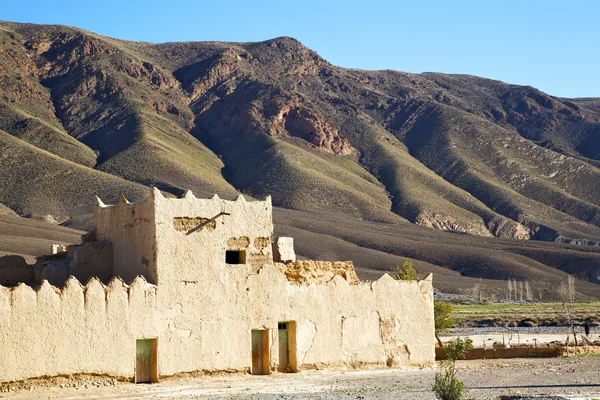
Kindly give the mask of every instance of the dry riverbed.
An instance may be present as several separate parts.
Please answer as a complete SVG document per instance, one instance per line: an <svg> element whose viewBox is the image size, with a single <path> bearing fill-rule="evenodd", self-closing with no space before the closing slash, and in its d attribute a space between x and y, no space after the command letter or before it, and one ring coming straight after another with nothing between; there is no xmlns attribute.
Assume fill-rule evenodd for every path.
<svg viewBox="0 0 600 400"><path fill-rule="evenodd" d="M7 393L0 393L1 399L133 399L138 398L161 399L286 399L371 399L375 400L418 399L436 399L430 389L435 375L435 368L389 370L305 371L295 374L275 374L268 376L254 376L242 374L188 378L169 379L153 385L137 385L129 383L87 385L76 387L68 387L68 381L55 382L56 386L29 388ZM459 377L464 380L471 398L482 399L495 399L503 395L558 395L570 399L600 398L600 357L587 357L569 358L490 360L459 361Z"/></svg>

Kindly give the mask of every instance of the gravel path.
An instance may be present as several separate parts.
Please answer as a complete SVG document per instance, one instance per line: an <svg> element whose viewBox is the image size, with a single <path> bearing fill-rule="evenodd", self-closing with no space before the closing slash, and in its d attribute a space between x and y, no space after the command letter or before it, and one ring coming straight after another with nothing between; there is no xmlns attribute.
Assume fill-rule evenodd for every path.
<svg viewBox="0 0 600 400"><path fill-rule="evenodd" d="M431 390L435 373L434 367L425 369L338 371L306 371L296 374L275 374L268 376L254 376L242 374L166 380L154 385L121 384L107 387L71 388L50 387L10 393L0 393L0 398L11 399L129 399L138 398L161 399L237 399L241 400L262 399L302 400L317 399L329 400L352 399L387 400L436 399ZM500 396L515 395L554 395L570 399L600 398L600 357L582 357L576 358L485 360L459 361L459 376L465 383L471 398L482 399L496 399Z"/></svg>

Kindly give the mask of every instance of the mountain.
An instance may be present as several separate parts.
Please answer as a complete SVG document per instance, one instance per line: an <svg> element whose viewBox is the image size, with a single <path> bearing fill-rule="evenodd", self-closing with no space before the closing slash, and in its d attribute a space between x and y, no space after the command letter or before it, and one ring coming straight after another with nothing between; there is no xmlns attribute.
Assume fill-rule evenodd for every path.
<svg viewBox="0 0 600 400"><path fill-rule="evenodd" d="M346 69L334 66L293 38L283 37L256 43L197 42L153 44L117 40L70 27L0 22L0 202L20 215L55 220L79 228L88 227L93 193L111 202L122 192L130 201L140 200L150 185L177 196L189 188L198 196L218 195L232 199L239 191L251 197L273 196L279 230L296 235L300 254L313 257L353 258L366 277L380 269L392 269L404 255L415 260L422 271L434 271L448 278L447 290L479 284L468 279L484 279L499 289L508 276L551 286L565 279L564 271L576 274L583 281L600 282L600 230L600 99L561 99L534 89L471 76Z"/></svg>

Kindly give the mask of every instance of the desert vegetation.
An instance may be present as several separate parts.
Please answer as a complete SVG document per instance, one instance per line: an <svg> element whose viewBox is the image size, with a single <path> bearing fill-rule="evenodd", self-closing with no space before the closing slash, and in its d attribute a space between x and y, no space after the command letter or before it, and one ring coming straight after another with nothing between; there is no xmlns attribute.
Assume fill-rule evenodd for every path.
<svg viewBox="0 0 600 400"><path fill-rule="evenodd" d="M453 305L451 314L455 327L472 326L568 326L571 324L565 321L565 305L561 302L547 302L537 303L510 303ZM600 321L600 302L581 302L572 304L569 311L571 321L576 325L581 326L587 317L595 321Z"/></svg>

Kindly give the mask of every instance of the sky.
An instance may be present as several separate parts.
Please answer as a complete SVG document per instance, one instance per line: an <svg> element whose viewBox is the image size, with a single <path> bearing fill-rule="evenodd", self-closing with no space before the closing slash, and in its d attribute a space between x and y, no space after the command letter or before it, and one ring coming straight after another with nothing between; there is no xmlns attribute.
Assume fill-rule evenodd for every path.
<svg viewBox="0 0 600 400"><path fill-rule="evenodd" d="M332 63L341 67L367 69L392 69L412 73L431 72L470 74L516 84L529 85L558 97L600 97L600 0L533 0L421 1L307 0L298 1L176 0L167 1L145 0L0 0L0 20L33 23L70 25L115 38L145 42L202 41L212 40L244 42L265 40L281 36L294 37Z"/></svg>

